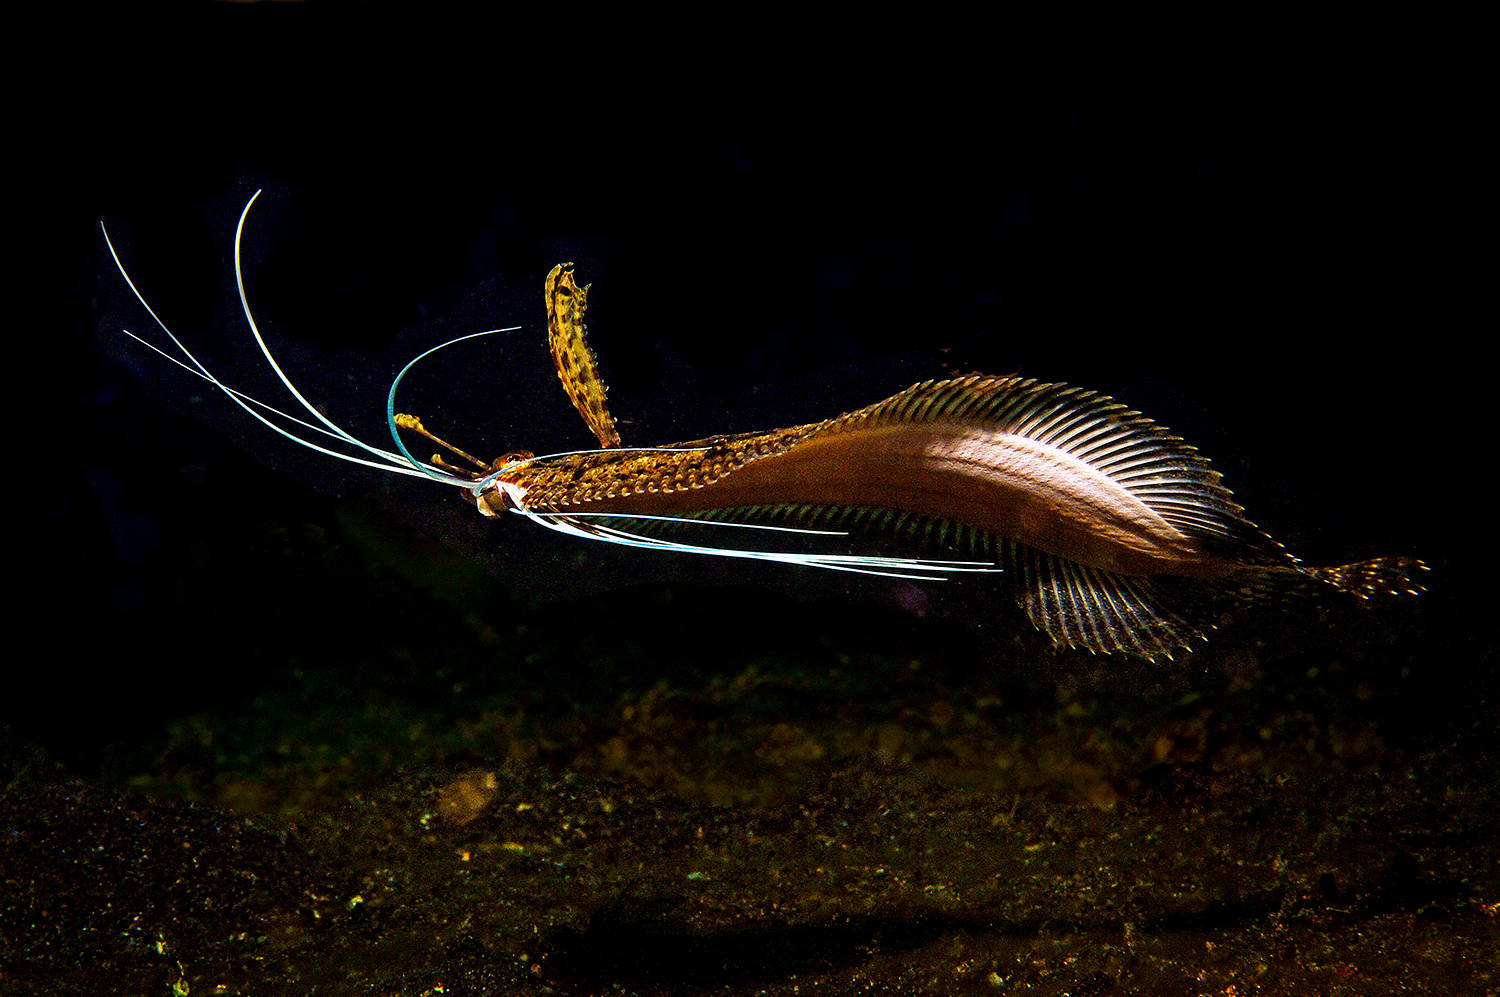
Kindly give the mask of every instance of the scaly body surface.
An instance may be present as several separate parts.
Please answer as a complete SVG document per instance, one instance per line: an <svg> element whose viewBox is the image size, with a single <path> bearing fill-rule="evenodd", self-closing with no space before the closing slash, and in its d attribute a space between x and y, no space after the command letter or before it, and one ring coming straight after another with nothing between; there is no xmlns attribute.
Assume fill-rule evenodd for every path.
<svg viewBox="0 0 1500 997"><path fill-rule="evenodd" d="M417 418L395 413L394 393L410 364L394 379L387 414L398 453L382 450L349 435L310 405L276 364L251 315L240 265L240 238L253 198L241 216L234 257L244 315L271 368L320 426L287 416L240 395L218 380L159 322L193 372L215 384L253 416L294 441L343 459L461 487L483 515L515 514L574 536L656 550L768 560L801 566L936 580L962 573L1004 572L1030 620L1059 643L1096 652L1164 656L1204 638L1215 598L1274 598L1336 590L1358 597L1420 591L1412 576L1426 567L1413 558L1391 556L1328 569L1304 566L1253 524L1197 450L1134 410L1086 388L981 374L924 382L865 408L812 424L650 447L622 446L584 326L588 287L575 285L569 264L553 268L544 285L551 352L562 385L600 444L600 449L542 456L516 451L487 465L429 433ZM844 553L815 549L867 535L915 545L912 553ZM472 471L435 456L425 464L410 455L401 432L425 435L475 467ZM311 443L297 433L321 432L362 457ZM725 541L689 542L670 538L676 532L706 529ZM796 551L749 540L775 534L802 542Z"/></svg>

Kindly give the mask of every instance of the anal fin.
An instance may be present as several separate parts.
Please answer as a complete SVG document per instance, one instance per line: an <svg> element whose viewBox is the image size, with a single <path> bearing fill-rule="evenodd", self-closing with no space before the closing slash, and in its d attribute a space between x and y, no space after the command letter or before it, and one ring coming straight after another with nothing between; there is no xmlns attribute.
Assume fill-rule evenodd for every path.
<svg viewBox="0 0 1500 997"><path fill-rule="evenodd" d="M1055 643L1096 653L1128 653L1151 660L1160 657L1172 658L1173 652L1205 639L1200 625L1188 618L1192 614L1149 578L1126 576L1083 565L1031 547L1013 542L1006 545L1018 598L1034 625L1048 634Z"/></svg>

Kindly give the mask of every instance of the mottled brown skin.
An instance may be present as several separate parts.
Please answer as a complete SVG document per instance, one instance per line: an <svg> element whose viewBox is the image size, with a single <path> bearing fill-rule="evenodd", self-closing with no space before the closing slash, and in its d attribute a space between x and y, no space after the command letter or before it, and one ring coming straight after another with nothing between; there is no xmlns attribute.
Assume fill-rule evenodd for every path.
<svg viewBox="0 0 1500 997"><path fill-rule="evenodd" d="M1211 555L1121 487L1075 458L1014 435L960 421L896 422L881 418L904 397L931 385L919 385L882 403L824 422L761 433L719 437L658 449L594 452L520 462L502 472L499 480L525 490L521 501L530 511L564 513L610 512L661 515L784 503L887 508L965 523L1083 564L1126 575L1170 574L1212 578L1235 568L1234 562ZM496 491L480 496L491 512L503 511L508 499Z"/></svg>
<svg viewBox="0 0 1500 997"><path fill-rule="evenodd" d="M569 264L559 264L548 273L544 289L548 316L549 344L560 380L573 403L604 448L619 447L620 440L614 420L607 407L607 389L598 374L595 358L586 341L585 316L589 286L577 287Z"/></svg>

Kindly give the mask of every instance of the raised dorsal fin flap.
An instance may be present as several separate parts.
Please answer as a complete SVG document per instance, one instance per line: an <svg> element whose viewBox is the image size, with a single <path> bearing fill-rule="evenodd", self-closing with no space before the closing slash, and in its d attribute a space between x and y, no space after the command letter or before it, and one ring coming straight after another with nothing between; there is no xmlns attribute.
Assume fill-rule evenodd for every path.
<svg viewBox="0 0 1500 997"><path fill-rule="evenodd" d="M570 262L554 266L546 278L545 295L548 320L549 345L560 381L579 413L604 448L620 447L621 440L606 402L607 388L598 374L595 357L587 344L584 316L586 310L588 286L578 287L574 281Z"/></svg>

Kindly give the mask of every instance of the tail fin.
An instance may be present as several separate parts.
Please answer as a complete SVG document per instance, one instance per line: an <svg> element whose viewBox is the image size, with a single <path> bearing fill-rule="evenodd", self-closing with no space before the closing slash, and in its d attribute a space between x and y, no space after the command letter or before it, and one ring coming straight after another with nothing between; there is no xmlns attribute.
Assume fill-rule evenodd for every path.
<svg viewBox="0 0 1500 997"><path fill-rule="evenodd" d="M1412 576L1429 570L1421 560L1408 557L1384 557L1336 567L1309 569L1312 576L1337 589L1363 599L1378 595L1418 595L1424 589Z"/></svg>
<svg viewBox="0 0 1500 997"><path fill-rule="evenodd" d="M1425 590L1413 577L1429 569L1421 560L1409 557L1385 557L1334 567L1310 567L1299 564L1271 565L1244 565L1209 584L1218 594L1242 601L1272 602L1308 598L1315 599L1329 587L1363 600L1386 595L1416 595Z"/></svg>

